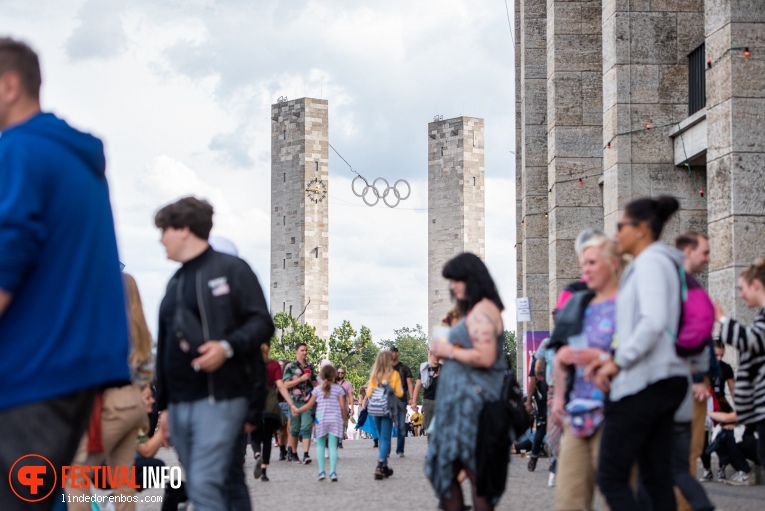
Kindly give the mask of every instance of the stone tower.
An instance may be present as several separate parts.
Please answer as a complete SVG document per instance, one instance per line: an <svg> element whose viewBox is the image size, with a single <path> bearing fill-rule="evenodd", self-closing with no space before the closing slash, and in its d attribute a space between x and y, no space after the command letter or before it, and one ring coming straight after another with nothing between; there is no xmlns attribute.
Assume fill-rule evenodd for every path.
<svg viewBox="0 0 765 511"><path fill-rule="evenodd" d="M271 192L272 196L270 305L272 314L285 312L316 328L317 335L326 340L329 334L328 305L328 100L305 98L289 101L281 100L271 107L272 128L271 133Z"/></svg>
<svg viewBox="0 0 765 511"><path fill-rule="evenodd" d="M452 257L462 252L473 252L484 260L485 254L484 120L471 117L459 117L454 119L433 121L428 126L428 248L429 271L428 286L428 332L440 322L452 305L447 283L441 276L442 267Z"/></svg>

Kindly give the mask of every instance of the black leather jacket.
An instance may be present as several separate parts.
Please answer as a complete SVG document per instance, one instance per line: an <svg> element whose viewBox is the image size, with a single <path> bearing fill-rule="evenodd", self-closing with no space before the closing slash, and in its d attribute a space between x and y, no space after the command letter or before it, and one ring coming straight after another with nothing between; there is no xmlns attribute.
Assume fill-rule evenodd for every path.
<svg viewBox="0 0 765 511"><path fill-rule="evenodd" d="M218 370L207 374L208 398L219 400L247 397L250 401L249 423L255 413L263 409L265 400L266 374L260 348L262 343L270 339L275 329L258 279L247 263L240 258L209 250L200 256L201 265L193 277L202 324L188 321L179 326L175 320L171 326L160 319L158 337L157 370L157 403L159 411L166 409L168 402L184 401L176 396L169 396L165 376L165 357L166 343L174 341L175 332L167 330L185 330L192 337L197 337L203 340L227 340L235 353ZM163 304L175 295L184 268L180 268L169 282Z"/></svg>

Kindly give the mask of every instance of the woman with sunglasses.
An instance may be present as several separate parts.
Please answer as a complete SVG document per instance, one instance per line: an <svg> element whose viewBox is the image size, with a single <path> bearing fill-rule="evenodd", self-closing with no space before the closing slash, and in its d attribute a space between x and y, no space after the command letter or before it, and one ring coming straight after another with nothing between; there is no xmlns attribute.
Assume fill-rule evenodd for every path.
<svg viewBox="0 0 765 511"><path fill-rule="evenodd" d="M623 511L638 511L638 505L629 483L632 466L638 462L642 482L655 511L674 511L676 507L671 466L666 457L672 450L674 414L686 395L690 371L689 364L675 353L675 338L681 315L680 280L678 269L684 262L683 254L659 240L665 224L680 205L673 197L664 196L656 198L641 198L627 204L618 224L617 240L619 253L633 257L633 261L623 274L616 300L616 340L614 356L604 353L588 366L587 376L592 376L598 387L610 396L604 407L605 416L598 466L598 484L611 509Z"/></svg>

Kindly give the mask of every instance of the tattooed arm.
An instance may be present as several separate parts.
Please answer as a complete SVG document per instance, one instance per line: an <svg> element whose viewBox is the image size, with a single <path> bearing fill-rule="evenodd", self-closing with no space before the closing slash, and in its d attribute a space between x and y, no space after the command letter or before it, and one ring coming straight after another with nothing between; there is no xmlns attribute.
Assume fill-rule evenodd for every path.
<svg viewBox="0 0 765 511"><path fill-rule="evenodd" d="M470 349L453 349L451 353L453 359L470 366L481 368L490 368L497 360L497 349L496 345L498 336L502 333L503 327L500 312L494 303L489 300L484 299L473 308L466 321L466 326L474 347Z"/></svg>

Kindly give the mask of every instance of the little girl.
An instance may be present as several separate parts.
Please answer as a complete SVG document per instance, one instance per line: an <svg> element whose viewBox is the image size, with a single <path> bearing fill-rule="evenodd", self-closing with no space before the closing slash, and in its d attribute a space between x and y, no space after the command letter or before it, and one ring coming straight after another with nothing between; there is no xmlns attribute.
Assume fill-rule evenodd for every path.
<svg viewBox="0 0 765 511"><path fill-rule="evenodd" d="M298 409L293 406L291 413L295 416L312 408L317 402L315 435L317 439L317 456L319 468L318 481L325 480L325 447L329 442L330 466L330 478L334 483L338 480L336 470L338 455L338 440L343 438L344 428L344 412L347 408L345 401L345 390L335 382L337 378L337 370L331 365L325 365L320 371L321 385L313 389L310 400L302 407Z"/></svg>

